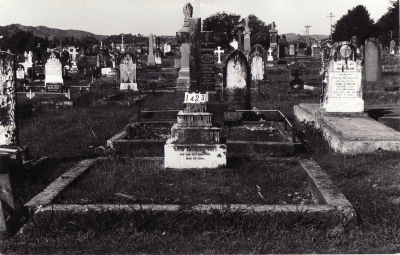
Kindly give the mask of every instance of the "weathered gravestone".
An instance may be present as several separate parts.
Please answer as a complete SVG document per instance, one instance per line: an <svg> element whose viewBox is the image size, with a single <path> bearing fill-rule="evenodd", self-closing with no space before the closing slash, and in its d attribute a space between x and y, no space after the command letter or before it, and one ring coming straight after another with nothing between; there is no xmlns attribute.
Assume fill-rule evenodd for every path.
<svg viewBox="0 0 400 255"><path fill-rule="evenodd" d="M184 23L182 29L176 32L177 44L181 43L180 51L181 53L180 67L179 76L177 79L178 84L175 89L177 91L188 91L189 87L189 80L190 76L189 69L189 54L190 50L189 37L189 18L191 18L193 14L193 8L189 2L183 8L184 19Z"/></svg>
<svg viewBox="0 0 400 255"><path fill-rule="evenodd" d="M395 53L396 43L393 39L390 43L390 55L394 55Z"/></svg>
<svg viewBox="0 0 400 255"><path fill-rule="evenodd" d="M155 64L155 59L153 49L153 34L149 34L149 53L148 57L147 66L155 66L156 62Z"/></svg>
<svg viewBox="0 0 400 255"><path fill-rule="evenodd" d="M224 72L223 96L224 100L224 106L225 110L249 110L251 109L250 94L251 76L250 72L250 68L248 64L247 59L243 53L235 49L228 57L225 65ZM224 117L225 120L239 120L243 117L241 112L228 112L226 111Z"/></svg>
<svg viewBox="0 0 400 255"><path fill-rule="evenodd" d="M14 72L15 60L14 55L9 53L0 51L0 109L1 109L0 113L1 117L0 122L0 146L3 145L9 146L10 145L18 145L18 134L16 114L16 95L15 80Z"/></svg>
<svg viewBox="0 0 400 255"><path fill-rule="evenodd" d="M275 22L272 22L271 25L271 30L269 30L270 34L270 47L273 51L276 48L277 44L277 34L278 30L275 29Z"/></svg>
<svg viewBox="0 0 400 255"><path fill-rule="evenodd" d="M211 169L226 166L226 144L221 144L220 141L221 128L213 126L213 113L207 109L208 93L203 94L199 93L190 93L186 92L184 102L185 106L184 110L179 112L177 117L178 123L174 124L171 129L171 138L167 140L164 149L165 168L184 169Z"/></svg>
<svg viewBox="0 0 400 255"><path fill-rule="evenodd" d="M291 76L294 76L294 78L290 83L289 87L289 91L300 91L304 90L304 81L300 79L301 72L300 74L297 68L296 68L292 74L291 72Z"/></svg>
<svg viewBox="0 0 400 255"><path fill-rule="evenodd" d="M133 53L127 52L121 56L120 73L120 90L132 90L136 91L138 90L137 86L137 82L136 80L137 78L136 73L137 65L137 61L136 57Z"/></svg>
<svg viewBox="0 0 400 255"><path fill-rule="evenodd" d="M266 63L265 56L265 51L263 47L261 45L257 44L257 45L253 46L249 54L249 63L251 70L251 78L253 81L264 80L265 78L265 61Z"/></svg>
<svg viewBox="0 0 400 255"><path fill-rule="evenodd" d="M291 56L295 55L295 46L292 42L289 46L289 55Z"/></svg>
<svg viewBox="0 0 400 255"><path fill-rule="evenodd" d="M286 63L285 58L286 57L285 54L286 40L284 38L280 38L278 44L279 45L278 48L278 56L279 62L283 64L284 63Z"/></svg>
<svg viewBox="0 0 400 255"><path fill-rule="evenodd" d="M62 92L63 81L62 74L62 66L59 59L55 56L54 52L52 52L49 59L47 61L45 65L45 82L46 92Z"/></svg>
<svg viewBox="0 0 400 255"><path fill-rule="evenodd" d="M364 50L364 66L365 80L368 82L372 82L381 81L382 77L382 65L381 61L380 52L379 42L376 38L371 38L366 40Z"/></svg>
<svg viewBox="0 0 400 255"><path fill-rule="evenodd" d="M311 54L313 58L318 58L318 57L320 53L320 49L318 45L314 43L311 48L312 51Z"/></svg>
<svg viewBox="0 0 400 255"><path fill-rule="evenodd" d="M156 64L161 65L162 63L162 53L161 49L157 48L156 47L155 54L155 62Z"/></svg>
<svg viewBox="0 0 400 255"><path fill-rule="evenodd" d="M364 102L362 98L362 60L357 53L359 50L355 46L346 41L342 42L337 42L332 46L327 73L327 85L326 92L324 95L324 105L323 105L327 112L363 112L364 108Z"/></svg>

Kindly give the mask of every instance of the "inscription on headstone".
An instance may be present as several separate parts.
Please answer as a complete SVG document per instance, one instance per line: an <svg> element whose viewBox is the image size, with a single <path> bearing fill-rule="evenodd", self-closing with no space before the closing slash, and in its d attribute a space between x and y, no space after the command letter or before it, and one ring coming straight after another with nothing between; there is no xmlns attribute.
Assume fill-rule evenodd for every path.
<svg viewBox="0 0 400 255"><path fill-rule="evenodd" d="M341 42L333 46L333 50L337 52L337 57L330 59L327 76L328 80L327 87L328 85L327 93L324 100L324 106L327 112L362 112L364 109L364 102L362 99L362 88L361 84L362 76L362 72L361 59L354 58L350 57L358 50L347 42Z"/></svg>
<svg viewBox="0 0 400 255"><path fill-rule="evenodd" d="M59 59L57 58L56 57L53 51L45 66L45 81L46 91L49 92L61 92L61 88L63 84L62 71L62 66Z"/></svg>

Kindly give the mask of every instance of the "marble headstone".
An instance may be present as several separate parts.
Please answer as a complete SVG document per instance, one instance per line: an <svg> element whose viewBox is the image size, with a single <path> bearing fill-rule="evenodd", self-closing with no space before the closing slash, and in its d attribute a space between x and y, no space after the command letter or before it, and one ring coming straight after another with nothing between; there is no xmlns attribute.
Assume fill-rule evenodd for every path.
<svg viewBox="0 0 400 255"><path fill-rule="evenodd" d="M362 98L362 60L357 55L358 49L347 41L343 42L337 42L332 46L326 78L327 78L327 88L324 97L324 107L327 112L364 112L364 102Z"/></svg>
<svg viewBox="0 0 400 255"><path fill-rule="evenodd" d="M243 53L237 50L235 50L229 55L225 64L224 73L224 86L223 90L224 100L224 106L226 110L251 110L250 95L250 87L251 83L250 70L247 59ZM225 113L225 119L237 120L241 119L242 114L232 113L230 116Z"/></svg>
<svg viewBox="0 0 400 255"><path fill-rule="evenodd" d="M251 79L254 81L260 80L264 80L265 78L265 61L266 63L265 56L265 51L263 47L261 45L257 44L258 45L253 46L249 54L249 63L251 70Z"/></svg>
<svg viewBox="0 0 400 255"><path fill-rule="evenodd" d="M136 56L132 53L128 52L121 56L120 73L120 90L132 90L136 91L138 90L137 85L137 75L136 77L137 61Z"/></svg>
<svg viewBox="0 0 400 255"><path fill-rule="evenodd" d="M45 65L45 83L46 91L49 92L61 92L63 84L62 71L62 65L59 59L55 56L54 52L52 52L52 53L47 61Z"/></svg>

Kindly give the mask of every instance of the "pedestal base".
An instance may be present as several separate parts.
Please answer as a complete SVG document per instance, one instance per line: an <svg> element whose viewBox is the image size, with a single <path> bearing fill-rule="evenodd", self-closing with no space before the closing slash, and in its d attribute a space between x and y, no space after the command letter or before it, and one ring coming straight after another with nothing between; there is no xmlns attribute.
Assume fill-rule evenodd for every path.
<svg viewBox="0 0 400 255"><path fill-rule="evenodd" d="M121 83L120 86L120 90L129 90L138 91L137 84L138 83Z"/></svg>

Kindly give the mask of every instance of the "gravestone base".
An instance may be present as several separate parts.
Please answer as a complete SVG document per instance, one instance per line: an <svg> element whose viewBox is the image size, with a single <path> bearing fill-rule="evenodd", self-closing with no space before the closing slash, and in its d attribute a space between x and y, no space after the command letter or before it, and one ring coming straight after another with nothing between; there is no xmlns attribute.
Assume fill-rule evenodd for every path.
<svg viewBox="0 0 400 255"><path fill-rule="evenodd" d="M203 143L208 144L220 144L220 137L221 129L217 127L180 127L177 122L171 128L171 144L199 144Z"/></svg>
<svg viewBox="0 0 400 255"><path fill-rule="evenodd" d="M165 168L184 169L212 169L224 167L226 166L226 152L227 146L224 144L211 145L207 144L170 144L174 139L168 139L164 147Z"/></svg>
<svg viewBox="0 0 400 255"><path fill-rule="evenodd" d="M148 60L146 64L148 66L154 66L156 65L155 60L155 56L153 55L149 55L148 58Z"/></svg>
<svg viewBox="0 0 400 255"><path fill-rule="evenodd" d="M326 112L363 112L364 110L364 102L365 101L360 98L354 98L350 100L346 98L338 98L334 99L329 99L325 106Z"/></svg>
<svg viewBox="0 0 400 255"><path fill-rule="evenodd" d="M385 91L385 82L383 81L363 81L362 84L363 92L374 91Z"/></svg>
<svg viewBox="0 0 400 255"><path fill-rule="evenodd" d="M137 84L138 83L122 83L120 84L120 88L121 92L123 90L129 90L138 91Z"/></svg>

